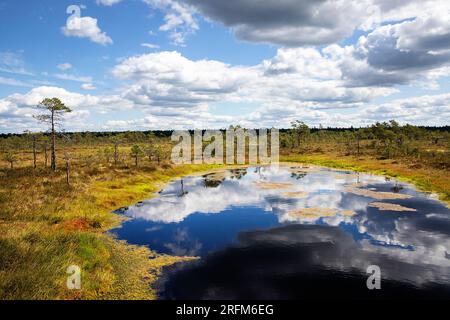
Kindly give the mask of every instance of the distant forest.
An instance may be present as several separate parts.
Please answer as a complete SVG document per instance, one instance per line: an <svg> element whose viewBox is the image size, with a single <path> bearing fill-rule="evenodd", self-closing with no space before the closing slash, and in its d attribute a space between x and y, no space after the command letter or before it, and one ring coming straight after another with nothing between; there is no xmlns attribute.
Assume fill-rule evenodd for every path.
<svg viewBox="0 0 450 320"><path fill-rule="evenodd" d="M139 132L148 135L152 134L157 137L170 137L173 131L174 130L143 130L141 131L91 131L69 132L63 133L69 136L78 135L84 136L107 137L111 137L124 135L128 133L134 133ZM342 128L326 127L322 128L314 127L310 128L311 133L317 132L322 130L327 131L334 132L355 131L360 129L364 129L364 127L352 127ZM450 132L450 126L415 126L415 127L429 131ZM14 136L22 136L26 133L0 133L0 138L6 138ZM279 128L280 133L289 133L293 128ZM44 132L43 135L50 135ZM192 133L194 130L188 130ZM222 129L220 130L224 131L227 129Z"/></svg>

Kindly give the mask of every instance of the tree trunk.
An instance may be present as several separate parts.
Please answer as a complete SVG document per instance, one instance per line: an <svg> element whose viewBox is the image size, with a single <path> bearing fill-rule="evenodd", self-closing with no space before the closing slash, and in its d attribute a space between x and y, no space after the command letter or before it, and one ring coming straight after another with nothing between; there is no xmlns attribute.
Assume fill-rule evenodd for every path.
<svg viewBox="0 0 450 320"><path fill-rule="evenodd" d="M47 168L48 162L48 154L47 145L44 145L44 156L45 158L44 163L44 167Z"/></svg>
<svg viewBox="0 0 450 320"><path fill-rule="evenodd" d="M116 142L114 145L114 163L117 167L118 159L118 145Z"/></svg>
<svg viewBox="0 0 450 320"><path fill-rule="evenodd" d="M137 168L138 164L138 156L135 156L135 165Z"/></svg>
<svg viewBox="0 0 450 320"><path fill-rule="evenodd" d="M360 155L360 138L358 135L357 140L357 154L359 158Z"/></svg>
<svg viewBox="0 0 450 320"><path fill-rule="evenodd" d="M10 161L10 166L11 170L14 169L13 162L14 161Z"/></svg>
<svg viewBox="0 0 450 320"><path fill-rule="evenodd" d="M34 136L32 137L33 141L33 168L36 169L36 136Z"/></svg>
<svg viewBox="0 0 450 320"><path fill-rule="evenodd" d="M54 119L54 109L52 109L51 118L51 132L52 136L51 153L51 167L54 172L56 172L56 150L55 152L56 146L56 137Z"/></svg>
<svg viewBox="0 0 450 320"><path fill-rule="evenodd" d="M68 186L70 186L70 161L68 160L66 160L66 181Z"/></svg>

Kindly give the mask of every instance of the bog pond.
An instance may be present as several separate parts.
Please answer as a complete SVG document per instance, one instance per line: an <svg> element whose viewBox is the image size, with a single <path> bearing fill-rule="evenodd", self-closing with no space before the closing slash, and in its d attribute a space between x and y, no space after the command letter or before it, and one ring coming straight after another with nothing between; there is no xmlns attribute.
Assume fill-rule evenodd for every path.
<svg viewBox="0 0 450 320"><path fill-rule="evenodd" d="M118 228L111 231L116 237L132 244L145 245L159 253L182 256L198 256L197 260L176 265L167 269L158 284L159 296L164 299L284 299L319 298L450 298L450 209L431 195L416 191L414 187L382 176L307 166L282 166L277 169L269 167L254 167L228 170L197 176L186 177L172 182L160 192L158 196L117 212L130 218ZM380 267L381 289L369 290L366 283L369 276L368 267L374 265Z"/></svg>

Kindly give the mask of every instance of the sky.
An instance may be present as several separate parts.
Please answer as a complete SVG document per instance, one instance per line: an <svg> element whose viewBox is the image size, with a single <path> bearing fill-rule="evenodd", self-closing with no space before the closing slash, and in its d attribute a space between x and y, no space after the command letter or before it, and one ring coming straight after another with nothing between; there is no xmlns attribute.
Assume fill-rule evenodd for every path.
<svg viewBox="0 0 450 320"><path fill-rule="evenodd" d="M67 131L106 131L211 128L225 128L232 124L254 128L271 127L286 128L295 120L305 121L309 126L358 127L392 119L401 123L435 126L450 125L450 1L446 0L191 0L65 0L0 0L0 133L39 131L46 129L32 117L39 112L36 107L44 98L58 97L74 111L65 118L64 127Z"/></svg>

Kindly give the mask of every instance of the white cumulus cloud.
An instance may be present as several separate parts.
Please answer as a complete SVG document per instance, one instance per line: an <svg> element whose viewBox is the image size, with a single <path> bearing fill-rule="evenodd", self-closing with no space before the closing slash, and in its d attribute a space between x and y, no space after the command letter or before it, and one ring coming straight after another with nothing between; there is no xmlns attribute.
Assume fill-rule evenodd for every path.
<svg viewBox="0 0 450 320"><path fill-rule="evenodd" d="M161 10L165 12L164 19L164 23L159 28L160 31L168 32L172 44L181 46L185 45L185 42L188 35L193 34L199 29L198 22L194 16L195 12L192 7L185 2L181 2L174 0L142 0L152 8Z"/></svg>
<svg viewBox="0 0 450 320"><path fill-rule="evenodd" d="M97 19L90 17L73 17L68 19L66 25L62 29L63 34L70 37L88 38L91 41L103 45L109 45L113 43L112 39L104 32L102 32L97 23Z"/></svg>

